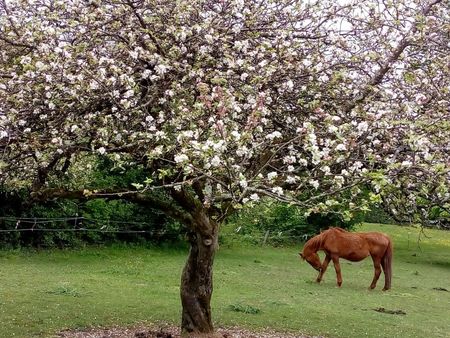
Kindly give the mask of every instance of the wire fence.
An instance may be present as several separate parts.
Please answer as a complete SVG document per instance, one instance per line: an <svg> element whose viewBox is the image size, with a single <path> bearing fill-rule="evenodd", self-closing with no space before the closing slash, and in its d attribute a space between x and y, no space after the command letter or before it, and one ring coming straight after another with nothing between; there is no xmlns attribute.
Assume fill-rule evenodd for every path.
<svg viewBox="0 0 450 338"><path fill-rule="evenodd" d="M171 233L166 230L157 229L157 230L130 229L129 227L143 227L149 228L154 227L154 224L144 222L122 221L107 219L97 219L78 216L72 217L57 217L53 218L31 217L0 217L0 224L3 223L6 228L0 229L0 233L29 232L88 232L105 233L128 234L148 234L158 236L166 236L170 235L175 236L180 236L179 232L175 233ZM53 227L50 225L60 225ZM121 226L122 228L116 228ZM123 228L125 225L126 229Z"/></svg>
<svg viewBox="0 0 450 338"><path fill-rule="evenodd" d="M99 219L80 216L72 217L57 217L53 218L33 217L0 217L0 225L3 224L7 228L0 228L0 233L87 233L110 234L140 234L154 237L177 238L182 238L185 232L181 229L175 232L171 229L132 229L132 227L151 228L155 225L147 222L124 221L105 219ZM312 236L308 234L303 235L293 234L292 231L263 231L259 233L243 233L239 227L236 232L227 233L227 242L248 241L255 243L266 244L277 243L285 241L296 242L304 242Z"/></svg>

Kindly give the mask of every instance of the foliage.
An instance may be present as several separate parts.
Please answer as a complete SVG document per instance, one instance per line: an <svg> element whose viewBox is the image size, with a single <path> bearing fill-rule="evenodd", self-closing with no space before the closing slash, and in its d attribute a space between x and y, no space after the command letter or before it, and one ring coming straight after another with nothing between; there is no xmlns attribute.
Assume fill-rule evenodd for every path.
<svg viewBox="0 0 450 338"><path fill-rule="evenodd" d="M437 227L437 228L450 230L450 211L447 210L436 206L432 208L431 207L429 215L430 221L432 227Z"/></svg>
<svg viewBox="0 0 450 338"><path fill-rule="evenodd" d="M230 229L225 230L228 236L232 231L236 235L242 236L241 239L254 243L261 243L266 239L267 244L275 244L299 242L303 241L325 229L331 226L338 226L347 229L351 229L356 224L362 221L362 213L358 214L349 221L345 221L339 213L320 214L308 214L305 209L270 200L264 200L250 207L245 207L238 213L230 217L225 227ZM222 242L227 243L226 236L221 237ZM266 235L270 237L265 239Z"/></svg>
<svg viewBox="0 0 450 338"><path fill-rule="evenodd" d="M88 244L109 244L121 242L130 243L150 243L177 242L183 238L184 230L179 224L169 219L162 213L151 209L147 209L135 204L121 200L108 201L104 199L97 199L83 203L77 203L70 201L48 202L44 204L36 204L19 213L2 209L2 219L0 219L0 229L8 230L16 228L25 229L33 228L37 231L2 233L0 240L0 247L25 247L29 246L36 247L76 247ZM90 231L72 231L77 229L87 229ZM47 231L39 231L39 229L50 229ZM136 233L127 233L127 231L135 231ZM18 223L14 220L23 219ZM24 202L19 200L19 204Z"/></svg>
<svg viewBox="0 0 450 338"><path fill-rule="evenodd" d="M372 206L370 210L365 213L364 214L364 222L372 223L387 224L391 224L395 223L391 216L383 209L381 207L377 206Z"/></svg>
<svg viewBox="0 0 450 338"><path fill-rule="evenodd" d="M24 190L17 192L5 186L0 191L0 199L1 203L0 216L12 218L0 220L0 229L6 229L22 228L51 229L44 232L39 231L16 233L5 233L0 239L0 246L10 246L57 247L78 246L88 244L109 244L117 242L150 243L175 242L181 240L185 231L178 222L170 219L157 209L142 206L122 199L112 200L100 198L86 201L78 200L54 200L28 205L27 194ZM54 176L49 177L49 185L56 185L62 181L69 187L83 187L88 186L94 189L107 189L128 188L145 177L141 166L125 167L117 167L107 158L97 158L90 156L85 156L81 161L86 164L86 170L80 172L73 168L69 168L63 178ZM144 231L147 233L118 233L114 231ZM29 220L22 220L17 226L15 218L29 218ZM82 228L88 229L91 231L70 231ZM36 217L37 223L33 221Z"/></svg>
<svg viewBox="0 0 450 338"><path fill-rule="evenodd" d="M314 213L310 214L304 209L271 200L264 200L259 203L244 207L240 212L230 217L225 225L223 237L221 235L221 242L225 244L236 241L242 241L254 244L260 244L264 242L270 245L297 243L302 242L321 231L333 226L351 230L355 229L358 224L365 222L387 224L392 224L392 219L381 208L374 205L369 211L354 213L351 219L345 220L339 212L323 214Z"/></svg>

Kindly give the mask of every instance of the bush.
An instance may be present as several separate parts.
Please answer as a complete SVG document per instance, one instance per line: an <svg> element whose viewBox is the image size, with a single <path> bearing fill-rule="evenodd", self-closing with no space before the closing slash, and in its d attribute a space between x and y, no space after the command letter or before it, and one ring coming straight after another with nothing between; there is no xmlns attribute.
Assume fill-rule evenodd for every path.
<svg viewBox="0 0 450 338"><path fill-rule="evenodd" d="M381 207L373 206L372 209L364 214L364 222L375 223L386 224L390 224L395 223L395 222L389 214L383 209Z"/></svg>
<svg viewBox="0 0 450 338"><path fill-rule="evenodd" d="M5 230L17 229L35 229L35 231L11 232L4 232L0 238L0 247L43 247L47 248L54 247L74 247L89 244L136 243L142 244L146 243L159 244L165 242L180 242L184 232L183 228L160 212L125 201L98 199L78 204L74 201L53 201L36 205L24 210L7 208L1 208L0 229ZM19 217L21 221L16 222Z"/></svg>
<svg viewBox="0 0 450 338"><path fill-rule="evenodd" d="M17 247L21 246L44 247L57 247L78 246L88 244L106 244L119 242L134 243L149 243L178 242L183 237L184 231L180 224L172 220L159 211L148 208L122 200L95 199L84 203L74 200L49 201L31 206L24 207L26 200L29 196L29 190L13 191L11 187L0 186L0 230L10 230L16 227L16 218L24 219L18 224L19 229L29 228L40 229L49 229L45 231L3 232L0 238L0 247ZM111 189L121 190L134 189L133 184L145 181L146 173L143 166L125 163L119 167L115 167L115 162L107 157L96 158L91 156L86 156L83 160L86 165L85 171L72 166L62 178L56 174L49 179L49 187L64 187L77 190L87 186L93 189Z"/></svg>
<svg viewBox="0 0 450 338"><path fill-rule="evenodd" d="M234 240L232 233L239 236L239 240L248 243L261 243L266 242L271 244L278 245L301 241L305 240L332 226L338 226L345 229L350 229L357 223L361 222L362 215L358 214L355 218L350 221L344 221L342 217L338 214L312 214L305 217L305 210L298 207L270 200L265 200L260 203L252 207L245 207L230 218L225 226L225 233L220 238L222 243Z"/></svg>
<svg viewBox="0 0 450 338"><path fill-rule="evenodd" d="M450 212L440 207L436 206L432 208L431 209L428 216L429 218L429 226L434 227L439 229L450 230Z"/></svg>

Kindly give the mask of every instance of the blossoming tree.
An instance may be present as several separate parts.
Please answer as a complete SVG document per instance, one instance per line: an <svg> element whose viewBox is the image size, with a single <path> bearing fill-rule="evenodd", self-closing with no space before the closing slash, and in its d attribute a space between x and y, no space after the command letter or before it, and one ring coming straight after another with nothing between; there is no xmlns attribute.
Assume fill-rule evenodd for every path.
<svg viewBox="0 0 450 338"><path fill-rule="evenodd" d="M190 253L181 279L182 327L184 332L213 332L210 304L212 289L212 266L221 222L241 205L267 196L317 212L344 210L345 216L374 202L384 203L393 214L413 219L419 213L425 220L429 207L449 207L449 142L450 138L448 24L450 13L443 0L382 2L376 1L209 0L171 1L149 0L0 0L0 180L9 186L28 186L34 199L63 198L124 198L159 209L184 223L189 230ZM141 165L149 177L128 191L94 190L89 186L48 185L51 178L72 168L84 171L86 154L109 157L118 163Z"/></svg>

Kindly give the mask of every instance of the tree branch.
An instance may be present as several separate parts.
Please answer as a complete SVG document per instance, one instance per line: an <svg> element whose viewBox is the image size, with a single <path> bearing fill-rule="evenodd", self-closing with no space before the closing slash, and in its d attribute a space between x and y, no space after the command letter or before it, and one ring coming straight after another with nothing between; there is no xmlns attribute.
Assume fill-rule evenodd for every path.
<svg viewBox="0 0 450 338"><path fill-rule="evenodd" d="M59 188L55 188L51 189L46 189L31 193L31 202L39 202L54 199L74 199L86 201L101 198L112 200L124 200L162 211L167 215L179 221L188 226L192 224L193 220L191 215L177 207L175 204L157 197L150 194L145 194L138 192L132 192L128 191L124 192L118 191L112 191L106 190L102 191L74 190L70 191Z"/></svg>
<svg viewBox="0 0 450 338"><path fill-rule="evenodd" d="M361 93L345 107L345 111L349 112L353 109L358 105L364 102L370 95L373 91L373 87L379 85L383 80L385 76L391 68L394 63L399 60L401 55L407 47L411 45L410 36L416 33L418 29L418 22L416 21L399 43L392 53L382 64L380 68L370 80L367 84L363 89ZM424 7L421 13L424 16L428 15L431 10L434 6L443 0L435 0L430 3Z"/></svg>

